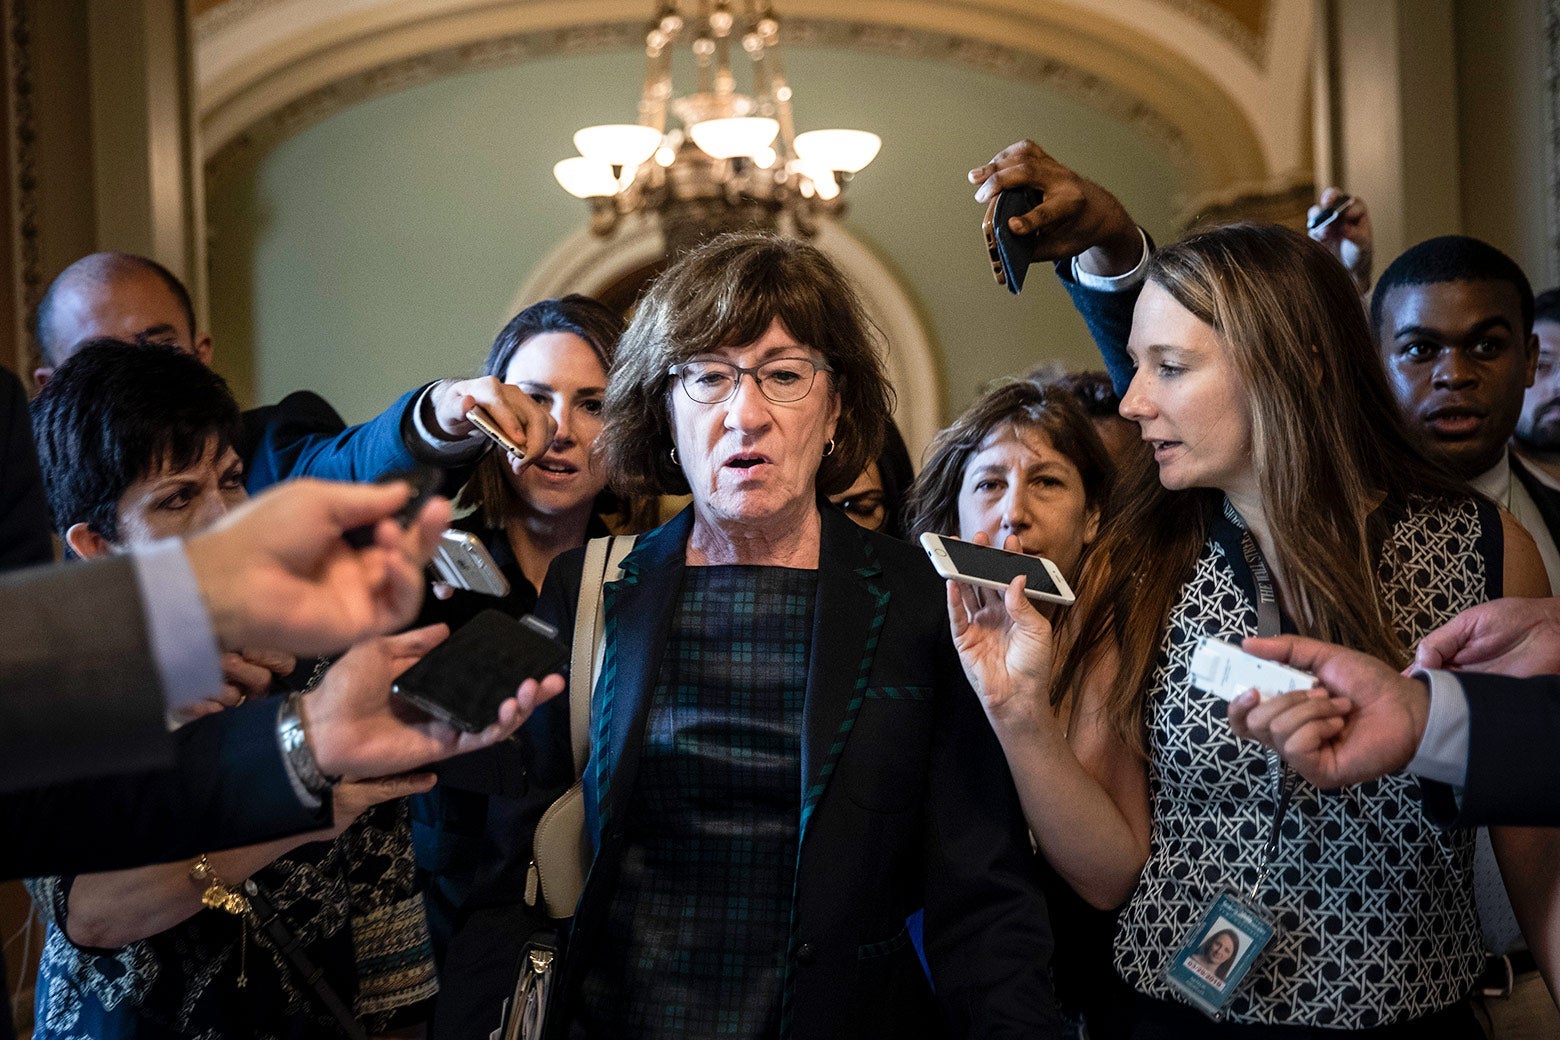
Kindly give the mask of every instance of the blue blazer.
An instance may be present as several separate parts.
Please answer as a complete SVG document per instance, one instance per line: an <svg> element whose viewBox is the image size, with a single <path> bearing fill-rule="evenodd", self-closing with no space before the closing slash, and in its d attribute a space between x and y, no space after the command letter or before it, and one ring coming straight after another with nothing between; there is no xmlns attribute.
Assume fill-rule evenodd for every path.
<svg viewBox="0 0 1560 1040"><path fill-rule="evenodd" d="M800 851L787 974L783 1037L1061 1036L1050 975L1051 932L1020 807L1002 752L951 646L944 586L918 547L863 530L824 502L816 614L803 715ZM588 826L597 853L569 937L559 1026L566 1022L602 931L624 849L623 817L633 789L650 704L681 584L691 509L641 539L623 563L623 577L604 589L606 648L602 693L592 701L592 755L585 776ZM554 561L537 610L571 638L584 552L577 549ZM547 773L556 776L559 755L568 770L567 705L558 697L531 721L543 728ZM907 933L906 917L925 907L925 950L935 997Z"/></svg>
<svg viewBox="0 0 1560 1040"><path fill-rule="evenodd" d="M403 437L409 407L422 388L406 393L375 419L349 428L326 400L309 391L294 392L277 404L251 409L242 415L241 442L234 447L244 463L247 489L252 494L290 477L305 476L344 481L370 481L388 473L410 470L416 462Z"/></svg>

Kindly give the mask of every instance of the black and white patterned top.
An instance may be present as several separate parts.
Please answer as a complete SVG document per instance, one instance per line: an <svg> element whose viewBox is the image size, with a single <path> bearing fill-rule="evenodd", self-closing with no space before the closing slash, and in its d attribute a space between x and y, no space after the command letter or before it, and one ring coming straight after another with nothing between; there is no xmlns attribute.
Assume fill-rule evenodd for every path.
<svg viewBox="0 0 1560 1040"><path fill-rule="evenodd" d="M1410 1019L1456 1003L1468 992L1484 957L1473 893L1473 831L1438 831L1423 814L1415 780L1399 773L1368 784L1324 792L1297 778L1272 870L1257 898L1278 924L1277 934L1225 1011L1228 1021L1359 1029ZM1276 780L1261 747L1236 737L1229 728L1225 701L1189 685L1188 666L1196 642L1204 633L1234 640L1257 633L1256 587L1241 549L1241 529L1220 516L1170 616L1164 643L1146 695L1152 813L1150 855L1137 887L1120 917L1115 947L1116 969L1138 991L1163 999L1175 999L1162 973L1212 900L1225 889L1247 896L1256 880L1276 804ZM1495 507L1471 499L1453 508L1414 502L1394 516L1378 569L1394 625L1407 647L1466 607L1501 594L1501 527Z"/></svg>

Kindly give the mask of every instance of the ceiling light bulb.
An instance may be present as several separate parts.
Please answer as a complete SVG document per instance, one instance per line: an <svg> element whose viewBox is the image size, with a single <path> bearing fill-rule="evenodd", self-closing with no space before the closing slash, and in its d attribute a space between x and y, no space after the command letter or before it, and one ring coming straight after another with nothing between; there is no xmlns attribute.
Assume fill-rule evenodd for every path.
<svg viewBox="0 0 1560 1040"><path fill-rule="evenodd" d="M697 146L716 159L729 159L739 157L755 158L772 144L779 132L779 123L773 119L758 117L734 117L699 121L688 128L689 135Z"/></svg>
<svg viewBox="0 0 1560 1040"><path fill-rule="evenodd" d="M609 164L581 156L577 156L558 161L553 170L555 178L566 191L578 198L611 197L617 193L618 183Z"/></svg>
<svg viewBox="0 0 1560 1040"><path fill-rule="evenodd" d="M648 159L661 144L661 133L652 127L630 124L605 124L582 129L575 133L573 141L583 157L613 166L636 167Z"/></svg>
<svg viewBox="0 0 1560 1040"><path fill-rule="evenodd" d="M798 158L811 167L849 173L855 173L871 163L880 150L881 140L877 135L864 131L845 129L812 130L795 137L795 151Z"/></svg>

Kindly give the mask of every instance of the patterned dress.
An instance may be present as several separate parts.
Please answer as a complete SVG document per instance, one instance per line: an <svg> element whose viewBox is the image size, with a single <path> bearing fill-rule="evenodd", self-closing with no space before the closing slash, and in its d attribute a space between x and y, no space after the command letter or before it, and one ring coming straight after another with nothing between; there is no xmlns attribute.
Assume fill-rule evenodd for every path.
<svg viewBox="0 0 1560 1040"><path fill-rule="evenodd" d="M1473 831L1438 831L1422 812L1416 780L1400 773L1341 790L1323 791L1298 780L1269 876L1257 898L1278 923L1278 933L1225 1011L1233 1022L1362 1029L1420 1017L1456 1003L1467 994L1484 959L1473 893ZM1116 969L1137 991L1165 1000L1175 999L1162 973L1211 901L1223 890L1246 896L1255 882L1276 805L1276 777L1260 747L1233 735L1224 702L1188 683L1188 661L1200 635L1236 640L1257 631L1256 586L1242 552L1242 530L1226 516L1219 518L1173 610L1147 695L1152 823L1150 855L1136 890L1119 918ZM1378 567L1392 622L1407 647L1465 608L1500 594L1502 552L1499 514L1490 503L1470 499L1448 507L1414 501L1394 515Z"/></svg>
<svg viewBox="0 0 1560 1040"><path fill-rule="evenodd" d="M246 942L239 917L206 908L170 929L113 951L74 946L65 933L72 876L28 880L27 886L48 924L36 993L36 1040L118 1040L132 1038L295 1040L342 1037L343 1030L262 929L250 923ZM413 890L413 868L406 806L404 800L371 807L335 840L300 846L254 874L325 979L371 1033L425 1020L437 985L421 896ZM242 965L248 985L237 986Z"/></svg>
<svg viewBox="0 0 1560 1040"><path fill-rule="evenodd" d="M584 981L582 1013L572 1035L607 1038L770 1037L778 1035L798 850L801 802L800 736L818 572L750 565L687 568L653 697L627 822L629 840L600 950Z"/></svg>

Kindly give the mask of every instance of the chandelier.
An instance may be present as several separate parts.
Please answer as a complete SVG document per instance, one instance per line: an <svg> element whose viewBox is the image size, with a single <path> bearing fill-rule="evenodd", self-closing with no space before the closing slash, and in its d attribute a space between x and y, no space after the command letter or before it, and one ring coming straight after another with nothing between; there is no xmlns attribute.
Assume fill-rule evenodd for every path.
<svg viewBox="0 0 1560 1040"><path fill-rule="evenodd" d="M562 188L591 205L591 231L605 237L628 215L653 212L660 217L669 252L675 255L711 234L742 228L778 229L782 215L801 236L815 235L820 217L843 213L842 189L851 176L874 160L881 143L877 135L857 130L831 129L794 133L790 90L779 57L779 22L769 3L747 0L740 18L727 0L700 0L697 12L685 19L674 0L662 3L646 34L646 69L637 124L611 124L582 128L572 138L580 155L557 162L553 172ZM672 45L690 36L697 73L697 91L674 99L672 84ZM754 87L751 95L738 92L730 61L734 41L751 61ZM668 108L681 125L668 129Z"/></svg>

